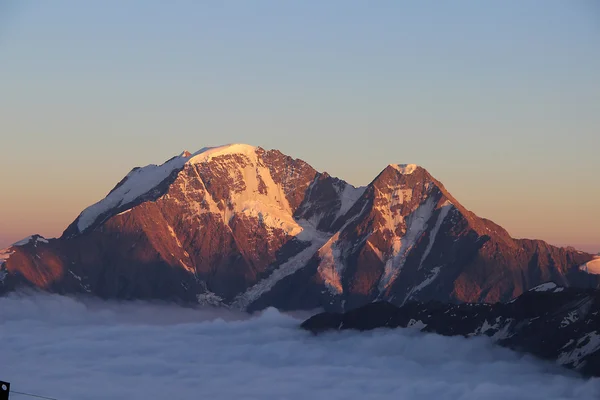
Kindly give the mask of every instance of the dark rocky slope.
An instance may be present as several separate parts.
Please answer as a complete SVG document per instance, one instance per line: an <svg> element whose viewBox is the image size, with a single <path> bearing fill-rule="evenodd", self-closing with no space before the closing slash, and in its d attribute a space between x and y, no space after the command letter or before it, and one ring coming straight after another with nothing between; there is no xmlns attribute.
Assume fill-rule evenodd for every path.
<svg viewBox="0 0 600 400"><path fill-rule="evenodd" d="M410 302L399 307L387 302L372 303L342 314L327 312L313 316L302 324L302 328L317 334L332 330L370 330L378 328L412 328L448 336L458 335L468 337L486 335L500 345L522 352L526 352L547 360L551 360L589 376L600 376L600 291L589 289L564 288L552 283L546 283L523 294L510 302L493 304L474 303L453 304L434 302Z"/></svg>

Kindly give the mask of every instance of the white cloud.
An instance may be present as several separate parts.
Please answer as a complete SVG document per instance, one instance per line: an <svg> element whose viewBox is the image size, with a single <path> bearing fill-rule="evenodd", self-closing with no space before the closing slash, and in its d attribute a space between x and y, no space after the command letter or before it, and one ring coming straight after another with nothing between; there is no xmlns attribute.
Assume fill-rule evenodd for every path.
<svg viewBox="0 0 600 400"><path fill-rule="evenodd" d="M561 368L494 346L485 339L448 338L407 329L333 333L315 337L298 328L299 320L270 309L256 317L215 310L191 310L163 304L131 303L123 304L90 302L49 295L0 298L0 378L12 382L12 389L55 397L61 400L112 399L298 399L474 399L592 399L600 397L600 379L584 380Z"/></svg>

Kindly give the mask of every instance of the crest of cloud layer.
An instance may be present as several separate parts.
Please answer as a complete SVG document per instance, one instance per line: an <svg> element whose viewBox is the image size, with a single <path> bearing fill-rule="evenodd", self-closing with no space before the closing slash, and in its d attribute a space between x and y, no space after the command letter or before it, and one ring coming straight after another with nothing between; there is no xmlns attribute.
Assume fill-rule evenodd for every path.
<svg viewBox="0 0 600 400"><path fill-rule="evenodd" d="M174 400L197 399L437 399L503 399L592 399L600 397L600 380L581 378L556 366L494 346L484 338L468 339L425 334L409 329L381 330L364 333L346 332L314 336L297 328L300 320L272 309L251 317L226 311L185 309L163 304L133 303L104 303L47 295L13 296L0 299L0 380L11 381L13 390L56 397L61 400L112 399L165 399Z"/></svg>

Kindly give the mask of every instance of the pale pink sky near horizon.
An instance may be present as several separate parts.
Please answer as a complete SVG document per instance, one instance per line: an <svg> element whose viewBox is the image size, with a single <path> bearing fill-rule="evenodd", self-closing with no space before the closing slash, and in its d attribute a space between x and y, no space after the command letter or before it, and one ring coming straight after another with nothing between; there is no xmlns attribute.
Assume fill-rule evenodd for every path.
<svg viewBox="0 0 600 400"><path fill-rule="evenodd" d="M284 2L269 0L212 3L183 1L171 4L152 0L85 2L66 0L45 3L24 0L0 3L0 73L9 79L0 79L0 248L35 233L58 237L83 209L101 199L132 167L161 163L185 150L238 142L279 150L356 185L366 185L389 163L416 163L426 168L468 209L505 227L515 237L535 238L592 252L600 252L600 6L594 2L511 0L495 3L466 0L460 3L380 1L373 7L362 1Z"/></svg>

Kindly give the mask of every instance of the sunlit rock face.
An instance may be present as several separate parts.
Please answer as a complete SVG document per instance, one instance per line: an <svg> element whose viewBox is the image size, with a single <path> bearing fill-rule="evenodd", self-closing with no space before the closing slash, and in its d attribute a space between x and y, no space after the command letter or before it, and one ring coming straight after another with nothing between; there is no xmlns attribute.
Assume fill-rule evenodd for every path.
<svg viewBox="0 0 600 400"><path fill-rule="evenodd" d="M382 299L399 305L411 300L436 300L454 302L492 302L508 300L541 283L553 281L562 285L597 286L599 276L578 269L594 257L576 250L553 247L541 241L513 239L503 228L466 210L437 180L421 167L410 164L390 164L367 187L357 188L276 150L237 144L182 153L162 164L133 169L104 199L82 211L60 238L47 240L35 235L0 252L0 292L4 293L26 286L59 293L88 293L104 298L127 299L154 299L225 306L251 311L271 306L289 310L323 308L329 310L346 310Z"/></svg>

